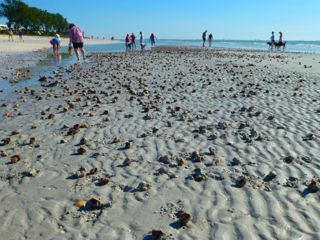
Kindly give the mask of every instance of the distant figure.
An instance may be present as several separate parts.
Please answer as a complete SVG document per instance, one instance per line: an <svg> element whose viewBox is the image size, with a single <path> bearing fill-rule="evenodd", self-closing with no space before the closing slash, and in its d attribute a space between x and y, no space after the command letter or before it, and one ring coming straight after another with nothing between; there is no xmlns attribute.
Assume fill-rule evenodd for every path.
<svg viewBox="0 0 320 240"><path fill-rule="evenodd" d="M20 29L18 33L19 37L19 41L21 42L24 42L23 35L23 31L21 30Z"/></svg>
<svg viewBox="0 0 320 240"><path fill-rule="evenodd" d="M11 28L9 28L8 33L9 37L8 35L8 41L12 41L13 42L14 41L13 34L13 29Z"/></svg>
<svg viewBox="0 0 320 240"><path fill-rule="evenodd" d="M203 43L203 47L205 47L206 39L207 29L204 33L203 31L202 37Z"/></svg>
<svg viewBox="0 0 320 240"><path fill-rule="evenodd" d="M271 43L275 43L275 39L274 32L272 32L272 34L270 38L271 42Z"/></svg>
<svg viewBox="0 0 320 240"><path fill-rule="evenodd" d="M128 33L125 38L125 42L126 50L127 51L131 50L131 39Z"/></svg>
<svg viewBox="0 0 320 240"><path fill-rule="evenodd" d="M282 44L283 42L283 36L282 32L279 32L279 43Z"/></svg>
<svg viewBox="0 0 320 240"><path fill-rule="evenodd" d="M270 38L270 44L271 42L270 47L270 48L272 52L275 45L275 36L273 31Z"/></svg>
<svg viewBox="0 0 320 240"><path fill-rule="evenodd" d="M140 32L140 43L141 51L143 51L144 50L146 45L145 45L144 41L144 37L142 32Z"/></svg>
<svg viewBox="0 0 320 240"><path fill-rule="evenodd" d="M209 45L210 48L212 46L213 36L210 32L208 39Z"/></svg>
<svg viewBox="0 0 320 240"><path fill-rule="evenodd" d="M131 44L132 50L135 50L136 48L136 37L133 32L131 35Z"/></svg>
<svg viewBox="0 0 320 240"><path fill-rule="evenodd" d="M84 63L85 61L85 52L84 45L83 32L78 27L73 24L70 24L69 27L69 45L70 47L72 43L75 53L76 53L77 61L80 62L79 49L80 49L83 59Z"/></svg>
<svg viewBox="0 0 320 240"><path fill-rule="evenodd" d="M153 32L150 37L151 47L151 48L155 47L155 46L156 37Z"/></svg>
<svg viewBox="0 0 320 240"><path fill-rule="evenodd" d="M53 55L56 59L57 58L59 57L60 43L61 43L60 36L59 34L56 34L55 37L50 40L50 44L52 45L53 49Z"/></svg>
<svg viewBox="0 0 320 240"><path fill-rule="evenodd" d="M112 35L111 40L114 41L114 37Z"/></svg>

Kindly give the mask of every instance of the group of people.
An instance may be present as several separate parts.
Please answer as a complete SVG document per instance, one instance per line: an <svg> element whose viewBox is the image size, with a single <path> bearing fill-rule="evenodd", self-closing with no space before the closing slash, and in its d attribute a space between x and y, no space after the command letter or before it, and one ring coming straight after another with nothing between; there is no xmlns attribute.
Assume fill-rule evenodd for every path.
<svg viewBox="0 0 320 240"><path fill-rule="evenodd" d="M78 62L80 62L80 53L81 53L84 63L86 58L85 56L84 41L84 35L80 28L78 27L74 24L70 24L68 33L69 35L69 54L71 55L73 49L76 55ZM54 56L56 58L60 57L59 56L59 52L61 44L61 40L59 34L56 34L50 41L51 46L52 44Z"/></svg>
<svg viewBox="0 0 320 240"><path fill-rule="evenodd" d="M272 31L270 39L271 43L274 44L276 43L275 38L275 33ZM278 43L283 43L283 36L282 32L279 32L279 39Z"/></svg>
<svg viewBox="0 0 320 240"><path fill-rule="evenodd" d="M134 33L130 34L132 35L127 34L125 38L125 43L126 51L133 51L137 49L136 42L136 37ZM144 36L142 32L139 33L140 37L139 42L140 44L140 48L142 52L145 49L146 45L144 38ZM150 36L150 38L151 48L155 47L156 41L156 37L154 33L153 32Z"/></svg>
<svg viewBox="0 0 320 240"><path fill-rule="evenodd" d="M12 41L13 43L14 39L14 32L13 28L9 28L8 31L8 41ZM18 32L19 40L20 42L24 42L23 36L23 32L21 28Z"/></svg>
<svg viewBox="0 0 320 240"><path fill-rule="evenodd" d="M83 40L84 39L83 32L78 27L73 24L69 24L69 49L73 49L76 55L78 62L80 61L80 55L79 51L80 51L84 62L85 60L85 52ZM136 37L134 33L130 34L132 35L127 34L125 38L125 45L127 51L133 51L137 49L136 42ZM53 47L54 56L56 57L59 55L60 43L61 42L60 37L57 33L50 42ZM206 41L208 41L210 47L212 48L213 36L210 32L207 39L207 29L202 35L203 45L201 46L206 47ZM283 44L283 36L282 32L279 32L279 40L277 43L275 40L275 34L273 31L270 40L271 45ZM146 46L143 34L144 33L140 32L140 37L139 42L141 51L143 51ZM156 41L156 37L153 32L150 37L151 48L155 47ZM10 34L13 35L13 31L11 34L9 31L9 39L10 41Z"/></svg>
<svg viewBox="0 0 320 240"><path fill-rule="evenodd" d="M286 43L287 42L283 41L283 36L282 32L279 32L279 39L277 42L275 39L275 33L273 32L271 33L270 42L266 43L268 44L271 51L275 50L273 49L280 50L282 49L284 51L286 47Z"/></svg>
<svg viewBox="0 0 320 240"><path fill-rule="evenodd" d="M205 47L206 46L207 36L207 29L204 33L203 31L202 37L203 43L202 47ZM210 33L208 37L209 48L210 47L212 47L213 37L212 33Z"/></svg>

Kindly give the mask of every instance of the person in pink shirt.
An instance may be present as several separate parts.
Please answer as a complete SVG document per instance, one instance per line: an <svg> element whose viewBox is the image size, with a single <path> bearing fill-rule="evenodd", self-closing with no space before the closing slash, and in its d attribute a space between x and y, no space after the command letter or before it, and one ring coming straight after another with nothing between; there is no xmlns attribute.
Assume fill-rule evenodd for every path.
<svg viewBox="0 0 320 240"><path fill-rule="evenodd" d="M126 51L127 51L131 50L131 39L128 33L125 38Z"/></svg>
<svg viewBox="0 0 320 240"><path fill-rule="evenodd" d="M73 24L70 24L69 27L69 37L70 41L69 42L69 46L73 45L74 51L75 51L78 62L80 61L79 50L80 49L83 59L84 63L85 61L85 54L84 43L83 32L78 27Z"/></svg>

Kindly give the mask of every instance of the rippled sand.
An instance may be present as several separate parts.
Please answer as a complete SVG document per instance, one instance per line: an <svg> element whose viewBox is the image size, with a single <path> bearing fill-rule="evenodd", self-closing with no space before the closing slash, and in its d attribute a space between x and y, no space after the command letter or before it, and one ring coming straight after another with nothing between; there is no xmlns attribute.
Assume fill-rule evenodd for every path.
<svg viewBox="0 0 320 240"><path fill-rule="evenodd" d="M307 55L216 50L209 51L196 49L158 48L152 52L121 54L94 54L89 59L89 63L62 69L45 81L40 89L25 89L17 94L18 99L3 103L0 112L6 119L0 123L0 133L3 139L10 138L10 143L0 147L3 156L0 160L0 234L5 239L155 239L163 233L162 239L319 239L320 214L319 205L320 191L315 191L320 187L319 126L319 60L317 56ZM10 157L17 154L22 160L10 165ZM192 218L184 226L182 218L183 213ZM87 205L81 208L75 207L74 203Z"/></svg>

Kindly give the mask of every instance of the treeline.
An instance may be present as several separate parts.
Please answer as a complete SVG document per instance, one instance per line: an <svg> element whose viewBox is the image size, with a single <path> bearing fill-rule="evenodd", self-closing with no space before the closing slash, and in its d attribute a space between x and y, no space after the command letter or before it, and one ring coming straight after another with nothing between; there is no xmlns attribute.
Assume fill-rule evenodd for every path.
<svg viewBox="0 0 320 240"><path fill-rule="evenodd" d="M35 7L31 7L22 1L20 0L3 0L0 6L0 16L7 18L8 21L7 26L12 28L16 30L23 28L25 32L30 33L36 33L40 32L46 34L51 34L57 32L62 33L67 31L68 25L68 21L60 14L53 14Z"/></svg>

